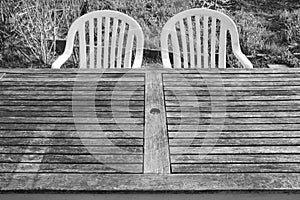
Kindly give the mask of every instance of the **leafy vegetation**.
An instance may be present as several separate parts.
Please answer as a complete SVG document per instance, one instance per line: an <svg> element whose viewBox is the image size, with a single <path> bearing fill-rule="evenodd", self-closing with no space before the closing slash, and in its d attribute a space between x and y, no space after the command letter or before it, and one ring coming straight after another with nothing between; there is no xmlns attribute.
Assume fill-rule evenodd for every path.
<svg viewBox="0 0 300 200"><path fill-rule="evenodd" d="M48 67L62 50L60 43L66 36L68 29L73 21L80 16L88 12L95 10L108 9L121 11L131 16L137 20L142 27L146 38L145 45L145 49L149 49L160 50L159 38L162 28L169 18L182 11L190 8L203 7L220 10L231 16L237 25L239 30L241 44L243 52L247 55L256 67L265 67L269 63L279 63L286 64L292 67L300 67L300 61L292 54L300 51L300 2L292 0L117 0L113 1L109 0L9 0L0 2L0 63L1 67L18 67L20 66L31 67L37 66ZM234 67L240 66L233 55L229 52L228 57L228 63ZM152 60L151 55L146 62L157 62Z"/></svg>

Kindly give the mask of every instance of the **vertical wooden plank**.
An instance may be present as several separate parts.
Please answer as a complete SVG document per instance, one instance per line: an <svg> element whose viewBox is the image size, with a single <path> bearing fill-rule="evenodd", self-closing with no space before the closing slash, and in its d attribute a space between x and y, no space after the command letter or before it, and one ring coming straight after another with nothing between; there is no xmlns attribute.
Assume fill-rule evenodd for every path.
<svg viewBox="0 0 300 200"><path fill-rule="evenodd" d="M144 173L164 173L162 174L170 173L170 159L168 141L167 133L166 116L165 110L163 88L162 77L161 73L149 70L146 74L146 84L145 93L146 91L145 100L145 129L144 156Z"/></svg>
<svg viewBox="0 0 300 200"><path fill-rule="evenodd" d="M216 66L215 67L215 62L216 46L216 18L213 17L212 19L211 34L211 68L215 68Z"/></svg>
<svg viewBox="0 0 300 200"><path fill-rule="evenodd" d="M203 33L204 35L203 41L204 51L204 68L209 68L209 64L208 59L209 61L208 45L208 39L209 41L208 36L208 16L204 16L204 23L203 21L204 25Z"/></svg>
<svg viewBox="0 0 300 200"><path fill-rule="evenodd" d="M196 16L195 20L196 26L196 41L197 49L196 47L197 51L197 67L200 68L202 67L202 63L201 59L202 61L201 56L202 56L201 47L201 36L200 21L200 16Z"/></svg>

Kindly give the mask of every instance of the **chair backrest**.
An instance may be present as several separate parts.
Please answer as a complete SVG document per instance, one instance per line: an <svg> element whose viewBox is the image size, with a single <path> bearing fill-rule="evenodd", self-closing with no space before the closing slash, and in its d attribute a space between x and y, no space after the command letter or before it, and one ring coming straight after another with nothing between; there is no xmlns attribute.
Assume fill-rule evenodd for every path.
<svg viewBox="0 0 300 200"><path fill-rule="evenodd" d="M52 68L60 68L62 64L66 62L73 52L74 44L79 46L79 68L141 68L143 56L144 36L141 27L134 19L127 15L120 12L109 10L102 10L100 11L95 11L84 15L77 19L71 26L68 33L66 45L64 53L52 64ZM134 61L132 58L134 54Z"/></svg>
<svg viewBox="0 0 300 200"><path fill-rule="evenodd" d="M173 67L176 68L226 68L226 51L227 33L229 32L231 36L232 51L245 68L253 68L251 63L241 51L239 41L238 31L236 26L232 19L226 15L220 12L204 8L196 8L181 12L170 19L168 21L163 28L161 36L161 49L163 65L167 68L171 68L172 66L170 58L173 54Z"/></svg>

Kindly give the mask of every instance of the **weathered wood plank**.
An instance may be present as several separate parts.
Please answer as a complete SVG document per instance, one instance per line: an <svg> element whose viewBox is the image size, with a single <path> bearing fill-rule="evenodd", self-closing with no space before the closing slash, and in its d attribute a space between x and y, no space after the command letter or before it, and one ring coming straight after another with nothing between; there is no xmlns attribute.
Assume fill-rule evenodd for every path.
<svg viewBox="0 0 300 200"><path fill-rule="evenodd" d="M238 82L280 82L289 81L287 82L299 81L299 77L265 77L267 76L259 77L241 78L237 78L230 76L229 78L225 78L222 76L221 75L220 79L223 83ZM164 77L164 81L171 82L184 82L184 81L188 83L191 82L197 82L195 81L204 82L209 81L209 79L215 79L216 76L211 76L211 78L207 77L203 78L197 77L191 77L185 76L187 77L176 77L178 78L172 77ZM6 81L9 79L4 79L2 80ZM22 79L25 81L26 81L26 79ZM72 80L71 78L70 81Z"/></svg>
<svg viewBox="0 0 300 200"><path fill-rule="evenodd" d="M238 73L233 74L231 73L220 73L222 79L234 79L245 78L245 79L260 78L300 78L300 74L298 73L279 73L281 74L275 73L277 74L271 73L246 73L248 74ZM170 74L172 73L167 74L167 73L162 77L167 78L214 78L216 74L202 73L188 73L182 74L178 73Z"/></svg>
<svg viewBox="0 0 300 200"><path fill-rule="evenodd" d="M116 146L114 145L123 146L142 146L143 144L143 139L118 139L110 138L112 139L104 138L100 139L78 138L70 139L72 138L59 139L51 138L51 141L49 140L50 138L46 137L48 138L39 138L32 139L31 137L30 145L43 146L49 146L53 145L58 146L83 146L81 145L90 146L99 146L103 145L108 146ZM0 145L5 146L24 146L28 145L28 141L24 140L24 138L0 138Z"/></svg>
<svg viewBox="0 0 300 200"><path fill-rule="evenodd" d="M190 95L184 96L180 95L172 96L165 96L165 100L168 102L169 101L179 101L180 104L184 103L184 101L197 103L199 101L212 101L212 96L214 102L221 101L223 102L223 106L227 105L228 100L229 101L257 101L254 103L258 104L259 101L269 101L294 100L300 100L300 93L290 92L290 94L280 95L266 95L246 96L242 96L234 95L228 96L225 92L226 96L220 95L221 96L211 95L213 96L208 95L202 96Z"/></svg>
<svg viewBox="0 0 300 200"><path fill-rule="evenodd" d="M221 155L212 155L210 154L205 156L201 155L171 155L171 163L183 164L196 163L194 164L200 163L198 164L205 163L225 163L223 164L232 163L296 163L300 162L300 155L298 154L251 154L241 155L237 154Z"/></svg>
<svg viewBox="0 0 300 200"><path fill-rule="evenodd" d="M250 81L246 82L237 82L231 81L233 82L226 81L228 82L223 82L222 84L224 88L232 88L237 90L239 89L244 90L241 88L245 88L249 87L254 89L257 88L262 88L267 87L272 88L283 87L296 87L300 86L300 81L286 82L269 82L265 81L257 82ZM200 80L196 81L190 81L184 80L186 81L182 81L172 82L164 81L164 85L166 88L173 87L190 87L203 88L207 88L208 84L204 81ZM210 86L219 85L218 83L209 83ZM1 81L0 84L1 86Z"/></svg>
<svg viewBox="0 0 300 200"><path fill-rule="evenodd" d="M116 164L129 163L127 164L133 163L138 164L138 163L142 164L143 162L143 155L69 155L65 154L63 155L49 154L45 154L44 153L42 162L45 163L60 163L64 164L73 163L78 163L76 164L85 163L87 164L92 163L97 163L101 164L102 163ZM13 162L13 163L17 162L21 162L20 157L23 154L0 154L0 158L1 162L8 163ZM26 163L32 163L36 162L34 159L30 160L32 159L26 161ZM34 154L28 154L28 157L32 158L36 155Z"/></svg>
<svg viewBox="0 0 300 200"><path fill-rule="evenodd" d="M0 106L0 111L9 111L13 112L17 111L22 112L32 111L49 112L72 112L73 108L72 109L72 105L66 106L53 106L55 105L49 106L32 106L28 105L30 106ZM128 106L130 107L123 105L125 106L95 106L95 111L98 112L122 112L126 111L133 112L131 111L143 112L144 110L144 106ZM86 112L91 110L87 107L83 106L78 106L75 111L79 111ZM290 109L294 108L295 107L290 107Z"/></svg>
<svg viewBox="0 0 300 200"><path fill-rule="evenodd" d="M291 112L282 112L284 111L276 112L269 112L266 111L262 112L228 112L224 113L225 117L228 118L252 118L250 117L259 118L269 117L273 118L278 117L276 118L283 117L298 117L300 116L300 112L299 111ZM179 118L177 117L186 118L195 118L204 117L208 118L212 117L212 114L215 113L219 113L215 111L215 112L200 112L202 113L194 112L167 112L167 117L174 117ZM222 113L224 112L219 112Z"/></svg>
<svg viewBox="0 0 300 200"><path fill-rule="evenodd" d="M34 130L32 131L39 130L45 130L49 131L56 130L73 131L77 130L77 127L73 124L0 124L0 130ZM122 130L143 131L144 127L143 124L92 124L80 124L81 131L88 130L110 130L112 131L117 130L115 131Z"/></svg>
<svg viewBox="0 0 300 200"><path fill-rule="evenodd" d="M291 153L299 154L300 152L300 146L241 146L237 147L233 146L228 146L230 147L216 147L212 148L208 147L170 147L170 153L173 154L181 154L179 155L188 154L201 154L205 153L205 155L214 154L280 154ZM208 152L207 149L212 151Z"/></svg>
<svg viewBox="0 0 300 200"><path fill-rule="evenodd" d="M97 112L79 111L77 109L72 112L54 112L34 111L0 111L0 115L4 117L71 117L75 116L75 111L76 113L76 117L91 118L97 117L100 118L142 118L144 117L144 113L139 111L121 112L115 112L117 111L109 112ZM99 119L100 123L101 119Z"/></svg>
<svg viewBox="0 0 300 200"><path fill-rule="evenodd" d="M88 173L92 174L103 173L138 173L142 173L143 164L107 164L109 165L101 164L63 164L53 163L49 164L41 163L35 164L37 163L19 163L18 166L22 169L18 172L21 173L37 173L36 168L39 167L38 173ZM15 172L12 170L15 164L11 163L0 163L0 172L2 173Z"/></svg>
<svg viewBox="0 0 300 200"><path fill-rule="evenodd" d="M69 82L52 81L50 82L46 80L39 82L22 81L24 82L2 81L0 81L0 87L3 88L9 88L16 87L16 89L24 87L28 88L29 87L33 87L37 89L41 89L44 88L48 90L55 89L53 88L62 89L67 89L71 88L73 91L73 87L75 86L79 89L89 90L88 89L89 87L94 86L98 86L96 87L100 89L103 88L108 88L112 87L119 88L126 87L131 88L142 87L144 86L144 82L134 81L122 81L122 80L117 82L109 81L105 81L99 80L98 82L86 81L82 81L78 83L77 82L73 82L67 81Z"/></svg>
<svg viewBox="0 0 300 200"><path fill-rule="evenodd" d="M266 91L264 90L271 91L288 91L292 90L298 91L300 90L300 86L277 86L273 85L269 86L267 85L255 86L251 85L243 86L232 85L228 87L228 86L221 85L223 90L233 92L233 91L237 92L254 91ZM201 92L210 90L209 89L207 85L198 86L192 85L191 86L188 82L184 85L178 85L178 82L175 82L175 85L170 85L172 86L166 85L164 85L164 90L167 91L174 91L180 93L178 92L185 91L201 91Z"/></svg>
<svg viewBox="0 0 300 200"><path fill-rule="evenodd" d="M52 106L72 106L72 102L71 100L61 100L57 101L53 100L1 100L0 102L0 106L43 106L47 105ZM113 100L113 98L109 99L111 100L101 100L91 101L81 100L83 101L77 100L73 105L77 106L112 106L110 105L119 106L128 106L128 101L120 100ZM129 105L130 107L131 105L138 106L144 106L144 99L143 101L139 100L130 100Z"/></svg>
<svg viewBox="0 0 300 200"><path fill-rule="evenodd" d="M291 105L272 105L268 106L260 105L252 105L246 106L248 105L241 106L243 105L238 106L216 107L213 109L216 111L221 111L225 109L227 113L228 112L257 112L262 111L260 112L269 111L275 112L280 111L287 111L291 112L300 110L300 105L292 105L292 102ZM193 112L197 111L202 112L211 112L212 109L211 106L205 107L200 106L202 107L184 106L186 107L180 106L182 107L176 106L166 106L166 111L169 112ZM0 110L2 109L0 106Z"/></svg>
<svg viewBox="0 0 300 200"><path fill-rule="evenodd" d="M202 131L204 132L190 131L170 131L168 132L169 136L169 138L204 138L202 137L213 138L217 134L219 138L291 138L300 137L300 131L298 130L291 130L287 131L283 130L282 131L278 130L272 130L268 131L264 130L259 130L255 131L251 130L245 131L247 130L239 131L240 130L233 131L229 131L223 130L221 134L219 134L212 132Z"/></svg>
<svg viewBox="0 0 300 200"><path fill-rule="evenodd" d="M7 96L5 95L14 96L28 96L32 95L32 96L36 95L49 96L50 98L54 96L63 96L67 97L72 96L111 96L111 95L118 96L143 96L145 91L141 90L124 91L118 90L113 90L113 87L111 91L101 91L97 89L97 91L88 91L90 90L84 91L78 91L76 87L76 91L28 91L5 91L1 90L0 93L1 96Z"/></svg>
<svg viewBox="0 0 300 200"><path fill-rule="evenodd" d="M24 95L4 95L0 96L0 100L14 100L12 101L18 100L22 100L26 101L31 100L41 100L43 101L48 100L52 100L61 101L59 100L66 101L70 101L74 100L79 101L91 101L95 100L96 101L100 100L105 101L103 100L114 101L126 101L128 102L132 100L140 101L144 101L144 96L140 95L114 95L106 95L100 96L96 95L86 95L80 96L76 95L72 96L73 95L65 96L61 95L56 96L50 95L35 95L28 94Z"/></svg>
<svg viewBox="0 0 300 200"><path fill-rule="evenodd" d="M80 118L73 116L75 117L33 117L29 115L27 116L29 117L15 117L11 115L11 117L0 117L0 125L1 123L10 124L16 124L20 123L29 124L27 123L35 124L39 124L39 123L43 124L47 123L52 124L73 124L80 121L80 123L87 124L91 124L95 123L90 119L92 118L84 117ZM97 124L117 124L115 123L121 124L119 123L126 124L139 124L144 123L144 119L142 118L118 118L118 121L114 118L98 118L98 120ZM119 117L117 112L116 117Z"/></svg>
<svg viewBox="0 0 300 200"><path fill-rule="evenodd" d="M257 172L262 173L270 173L291 172L289 173L295 172L299 172L300 170L300 165L297 163L273 163L271 164L265 163L263 164L172 164L172 172L175 173L185 173L183 174L190 173L238 173L236 172L243 173L253 173Z"/></svg>
<svg viewBox="0 0 300 200"><path fill-rule="evenodd" d="M300 146L300 138L275 138L277 139L271 138L266 138L268 139L262 138L237 138L239 139L234 138L226 139L220 138L216 141L210 141L205 138L201 139L197 138L198 139L169 139L169 145L173 147L178 146L188 146L192 147L197 146L208 146L206 145L212 146L210 145L219 146L255 146L272 145L270 146L282 145L286 146L293 145L293 146L298 145Z"/></svg>
<svg viewBox="0 0 300 200"><path fill-rule="evenodd" d="M241 101L228 101L228 99L226 99L226 103L224 105L224 101L218 105L217 102L215 102L213 103L217 106L214 107L221 107L221 108L225 106L227 107L240 106L287 106L295 105L296 106L300 105L300 101L298 100L271 100L273 99L267 100L258 100L258 99L254 101L249 100ZM198 99L198 101L178 101L179 100L173 101L165 101L167 108L168 106L195 107L211 107L211 101L207 100L208 101L199 101L201 99Z"/></svg>
<svg viewBox="0 0 300 200"><path fill-rule="evenodd" d="M22 72L18 73L7 73L7 76L4 78L42 78L46 79L55 78L99 78L100 80L103 78L137 78L144 77L144 75L139 73L132 73L134 72L128 73L122 73L124 74L118 73L108 73L110 72L102 73L55 73L57 74L49 73L25 73Z"/></svg>
<svg viewBox="0 0 300 200"><path fill-rule="evenodd" d="M143 138L143 131L135 131L131 130L127 131L123 130L124 131L104 131L106 130L98 131L100 130L92 131L65 131L53 130L55 131L51 131L51 135L46 137L53 138L79 138L77 137L84 138L96 139L99 138ZM8 130L0 130L0 137L11 138L17 137L26 139L27 138L40 138L48 132L49 131L39 130L28 131L24 130L16 130L12 131Z"/></svg>
<svg viewBox="0 0 300 200"><path fill-rule="evenodd" d="M146 82L145 111L145 139L144 166L144 173L158 173L162 174L166 173L170 173L169 153L168 144L167 133L166 116L164 104L164 97L162 85L162 75L154 72L146 73Z"/></svg>
<svg viewBox="0 0 300 200"><path fill-rule="evenodd" d="M82 82L87 82L87 81L91 82L106 81L116 82L123 81L130 81L144 82L144 77L128 77L116 78L96 77L98 76L92 77L77 77L79 78L73 77L74 78L70 77L71 78L65 77L55 77L43 78L45 77L39 78L40 77L34 78L29 77L19 78L11 77L5 76L5 77L0 80L2 81L21 82L40 82L45 81L50 82L54 81L55 82L77 82L77 84L80 84Z"/></svg>
<svg viewBox="0 0 300 200"><path fill-rule="evenodd" d="M124 154L128 155L137 154L143 154L143 147L139 146L93 146L89 147L81 146L33 146L27 145L25 149L24 146L0 146L0 154L7 154L16 153L20 154L21 153L25 154L30 154L30 156L33 152L37 155L54 154L62 155L66 154L79 155L102 154L108 155L119 154ZM27 153L26 149L28 149L29 147L32 151L28 153ZM47 149L47 153L45 153L45 149Z"/></svg>
<svg viewBox="0 0 300 200"><path fill-rule="evenodd" d="M247 117L243 118L243 114L241 112L241 117L239 118L226 118L224 122L226 122L224 124L275 124L300 124L300 118L298 117L288 117L284 118L279 116L271 116L267 118L259 117ZM179 118L169 118L167 119L168 125L205 125L209 124L213 122L214 118L183 118L177 117ZM0 117L0 121L1 123L1 119Z"/></svg>
<svg viewBox="0 0 300 200"><path fill-rule="evenodd" d="M236 131L246 131L250 130L254 131L265 130L276 130L274 131L281 130L289 131L292 130L300 130L300 124L271 124L273 125L267 124L240 124L234 125L230 124L228 125L222 125L216 126L218 125L213 125L215 130L218 126L220 130L225 131L231 130ZM181 126L175 125L168 125L168 130L174 131L176 130L193 131L210 130L212 125L179 125Z"/></svg>
<svg viewBox="0 0 300 200"><path fill-rule="evenodd" d="M165 94L169 101L170 100L176 100L174 99L183 100L194 100L198 98L201 99L206 96L219 96L221 95L216 93L219 91L224 91L226 94L226 98L230 98L232 96L250 96L248 97L257 96L261 96L261 99L264 99L265 96L284 96L282 95L292 96L296 95L300 93L300 90L263 90L243 91L233 91L227 90L227 92L224 88L220 88L220 89L213 90L207 91L209 90L196 90L198 89L190 90L165 90Z"/></svg>
<svg viewBox="0 0 300 200"><path fill-rule="evenodd" d="M115 191L170 191L190 191L194 192L201 191L237 190L242 191L257 190L261 191L280 190L284 191L299 190L300 188L300 173L242 173L220 174L216 173L206 174L170 174L166 175L162 174L70 174L40 173L36 176L33 186L27 186L26 183L28 174L24 173L18 174L18 182L21 184L12 185L9 187L4 184L10 181L10 173L4 173L0 178L0 185L3 185L2 190L5 191L12 190L16 191L21 190L38 191L53 191L57 190L62 191Z"/></svg>

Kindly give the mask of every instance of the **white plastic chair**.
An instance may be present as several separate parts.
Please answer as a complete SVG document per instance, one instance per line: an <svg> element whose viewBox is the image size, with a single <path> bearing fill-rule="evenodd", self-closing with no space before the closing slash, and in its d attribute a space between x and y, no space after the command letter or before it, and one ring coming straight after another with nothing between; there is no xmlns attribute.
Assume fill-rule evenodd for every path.
<svg viewBox="0 0 300 200"><path fill-rule="evenodd" d="M165 25L163 28L161 36L161 49L163 65L167 68L173 68L170 59L170 52L169 48L172 47L173 57L173 67L176 68L226 68L226 46L227 34L229 30L231 38L232 51L245 68L253 68L253 65L241 51L240 46L238 32L237 28L233 20L226 15L220 12L204 8L195 8L180 13L171 18ZM169 40L171 37L171 45L169 45Z"/></svg>
<svg viewBox="0 0 300 200"><path fill-rule="evenodd" d="M77 19L71 26L68 33L67 38L66 46L63 54L57 58L57 60L52 64L52 68L60 68L68 59L71 55L73 51L75 40L79 45L79 68L141 68L143 56L144 36L141 27L134 19L127 15L120 12L108 10L102 10L100 11L95 11L84 15ZM132 65L132 57L134 48L135 50L135 57Z"/></svg>

